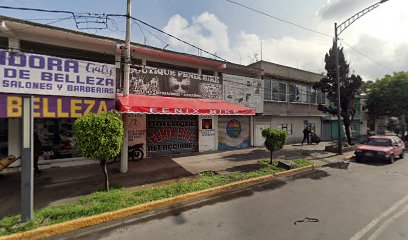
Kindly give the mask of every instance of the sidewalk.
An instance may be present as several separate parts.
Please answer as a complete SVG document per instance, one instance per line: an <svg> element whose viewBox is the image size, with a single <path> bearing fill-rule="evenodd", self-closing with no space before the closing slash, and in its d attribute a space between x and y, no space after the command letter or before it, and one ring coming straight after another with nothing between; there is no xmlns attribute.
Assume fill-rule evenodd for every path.
<svg viewBox="0 0 408 240"><path fill-rule="evenodd" d="M121 174L119 170L119 163L108 165L110 177L110 183L112 187L133 187L170 180L175 180L186 177L192 177L201 172L212 170L215 171L239 171L243 166L257 163L259 159L270 158L270 153L264 148L250 148L240 150L219 152L206 154L197 153L191 156L180 156L153 158L147 158L139 162L129 162L129 169L127 174ZM47 206L51 204L91 193L103 189L104 181L103 174L99 165L98 163L88 165L42 169L42 175L35 177L34 187L35 191L34 198L35 209ZM340 157L333 153L328 153L323 150L327 143L322 143L319 145L286 145L281 151L274 153L274 159L309 159L314 163L319 165L341 160ZM20 173L0 174L0 218L7 215L20 213Z"/></svg>

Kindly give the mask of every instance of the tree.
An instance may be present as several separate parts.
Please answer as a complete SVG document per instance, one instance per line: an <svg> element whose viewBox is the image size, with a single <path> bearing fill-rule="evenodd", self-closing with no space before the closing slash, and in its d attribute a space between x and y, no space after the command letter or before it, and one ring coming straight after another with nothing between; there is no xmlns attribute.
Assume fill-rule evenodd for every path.
<svg viewBox="0 0 408 240"><path fill-rule="evenodd" d="M266 148L270 151L271 155L270 156L270 160L269 164L272 164L273 152L282 149L285 144L287 140L287 131L283 130L276 130L271 128L267 128L262 131L262 136L265 137L265 144Z"/></svg>
<svg viewBox="0 0 408 240"><path fill-rule="evenodd" d="M105 190L109 191L109 180L106 165L107 160L113 158L119 154L121 150L123 135L123 124L119 118L119 113L115 112L108 112L101 114L95 114L91 113L77 119L74 124L74 133L76 148L79 154L84 157L98 160L99 162L105 177Z"/></svg>
<svg viewBox="0 0 408 240"><path fill-rule="evenodd" d="M341 115L345 128L347 140L349 144L352 144L350 126L356 112L355 104L357 92L359 92L363 82L360 76L352 74L350 76L350 67L346 60L343 52L343 48L338 47L339 67L340 97L341 100L340 105ZM313 89L320 90L327 95L327 97L332 104L328 106L319 104L318 108L321 112L337 115L337 88L336 73L335 54L334 50L335 45L333 43L333 46L325 56L325 62L326 76L318 82L314 84Z"/></svg>
<svg viewBox="0 0 408 240"><path fill-rule="evenodd" d="M370 85L370 89L367 96L367 107L370 117L374 118L383 117L397 117L400 121L403 129L402 134L403 136L406 129L405 128L408 123L408 72L399 72L392 75L386 75L381 79L376 81Z"/></svg>

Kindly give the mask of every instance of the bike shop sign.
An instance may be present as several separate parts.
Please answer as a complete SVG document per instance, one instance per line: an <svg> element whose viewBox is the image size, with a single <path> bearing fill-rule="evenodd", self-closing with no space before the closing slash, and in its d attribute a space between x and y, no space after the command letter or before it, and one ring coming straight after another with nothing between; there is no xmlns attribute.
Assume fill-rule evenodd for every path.
<svg viewBox="0 0 408 240"><path fill-rule="evenodd" d="M42 95L71 96L81 97L104 98L114 99L116 86L116 69L114 65L78 60L55 57L43 55L9 51L4 49L0 51L0 92L7 93Z"/></svg>

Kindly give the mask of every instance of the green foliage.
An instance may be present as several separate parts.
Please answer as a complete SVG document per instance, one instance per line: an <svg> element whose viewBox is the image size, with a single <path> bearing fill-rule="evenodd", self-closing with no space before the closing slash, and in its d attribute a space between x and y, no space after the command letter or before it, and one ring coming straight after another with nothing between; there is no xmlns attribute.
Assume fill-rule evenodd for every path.
<svg viewBox="0 0 408 240"><path fill-rule="evenodd" d="M115 157L120 153L123 137L123 122L118 118L119 114L116 112L109 112L101 114L95 114L91 113L77 119L74 124L74 131L76 147L79 154L84 157L91 158L102 161Z"/></svg>
<svg viewBox="0 0 408 240"><path fill-rule="evenodd" d="M376 81L370 85L370 89L368 93L367 100L367 107L370 115L374 117L400 117L403 115L408 116L408 72L399 72L392 75L388 75L384 76L381 80Z"/></svg>
<svg viewBox="0 0 408 240"><path fill-rule="evenodd" d="M294 162L297 168L304 167L312 165L312 164L309 160L301 159L294 159L296 160L292 160L293 164Z"/></svg>
<svg viewBox="0 0 408 240"><path fill-rule="evenodd" d="M149 202L188 193L207 189L224 185L235 182L257 177L268 175L273 175L286 169L278 168L275 160L272 165L266 165L265 167L248 172L235 172L223 175L218 175L207 173L199 178L178 182L172 184L153 187L143 188L132 192L122 188L118 189L114 189L108 192L96 192L81 198L75 202L62 204L57 206L47 207L35 211L34 216L35 220L25 225L20 225L20 216L3 217L0 221L0 236L29 230L43 226L50 225L84 217L98 214Z"/></svg>
<svg viewBox="0 0 408 240"><path fill-rule="evenodd" d="M342 116L346 129L346 133L349 143L351 143L350 127L351 119L353 119L356 112L356 96L361 90L363 82L359 75L350 74L350 66L347 62L342 48L338 47L339 67L340 96L341 118ZM327 97L332 104L331 106L319 105L318 108L321 112L337 115L337 86L336 75L335 52L335 43L325 56L325 62L326 76L324 77L318 82L313 85L313 89L320 90L327 95Z"/></svg>
<svg viewBox="0 0 408 240"><path fill-rule="evenodd" d="M287 131L283 130L276 130L271 128L267 128L262 131L262 136L265 137L265 145L268 150L272 152L282 149L285 144L287 140Z"/></svg>

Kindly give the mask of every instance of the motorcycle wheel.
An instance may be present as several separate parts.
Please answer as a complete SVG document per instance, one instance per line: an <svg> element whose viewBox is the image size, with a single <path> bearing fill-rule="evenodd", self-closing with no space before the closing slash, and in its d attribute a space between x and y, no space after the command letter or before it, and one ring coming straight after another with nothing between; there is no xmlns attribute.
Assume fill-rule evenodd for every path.
<svg viewBox="0 0 408 240"><path fill-rule="evenodd" d="M142 150L138 149L135 150L130 152L129 155L130 160L134 161L138 161L142 160L144 156L144 152Z"/></svg>

